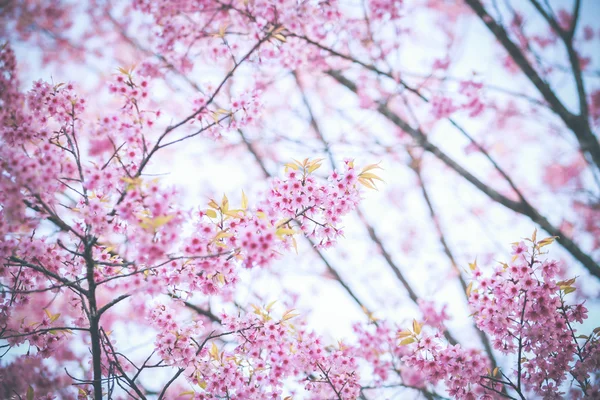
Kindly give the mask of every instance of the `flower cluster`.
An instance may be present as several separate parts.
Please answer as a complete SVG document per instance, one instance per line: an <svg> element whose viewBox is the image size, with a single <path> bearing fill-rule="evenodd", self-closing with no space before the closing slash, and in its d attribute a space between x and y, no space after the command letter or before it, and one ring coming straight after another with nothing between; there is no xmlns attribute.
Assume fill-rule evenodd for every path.
<svg viewBox="0 0 600 400"><path fill-rule="evenodd" d="M371 323L368 327L359 323L353 324L353 330L358 339L354 347L354 354L361 359L370 367L377 382L385 382L393 376L392 371L401 371L402 378L410 386L422 387L422 381L418 383L418 379L411 379L405 372L400 360L403 356L408 354L406 348L397 346L394 331L388 324L382 321L376 325Z"/></svg>
<svg viewBox="0 0 600 400"><path fill-rule="evenodd" d="M456 399L470 399L480 398L491 399L493 394L502 389L495 381L485 382L484 377L489 374L490 369L489 360L478 349L464 348L460 344L452 345L448 344L441 332L430 333L422 331L423 327L419 322L413 321L413 330L406 330L398 332L398 337L401 345L411 345L412 353L402 358L408 366L417 370L424 376L425 381L435 384L443 380L449 394Z"/></svg>
<svg viewBox="0 0 600 400"><path fill-rule="evenodd" d="M575 324L583 322L587 317L587 310L582 303L569 303L566 296L575 291L575 279L557 281L557 273L561 270L556 260L541 260L544 248L554 241L555 237L537 240L535 232L532 237L513 244L512 251L513 258L510 264L502 263L493 270L490 276L475 263L469 264L473 279L466 289L476 326L491 337L494 348L504 354L515 357L516 367L512 370L505 371L497 367L492 370L488 360L476 349L464 349L458 345L449 345L439 330L433 334L422 332L422 326L415 320L412 329L398 332L402 345L407 345L415 351L402 359L410 366L424 373L428 381L434 383L443 380L450 395L459 398L491 398L495 396L516 393L521 399L529 392L547 399L560 399L568 388L570 398L588 397L593 398L599 395L598 373L600 327L590 335L578 334ZM573 383L570 388L566 387L569 378Z"/></svg>
<svg viewBox="0 0 600 400"><path fill-rule="evenodd" d="M78 96L72 83L52 85L46 82L40 81L36 81L27 96L27 100L30 111L36 120L43 126L47 124L50 118L54 119L60 126L66 125L74 122L74 115L83 113L85 109L85 99Z"/></svg>
<svg viewBox="0 0 600 400"><path fill-rule="evenodd" d="M572 375L583 392L590 396L598 391L598 385L590 382L591 374L599 365L591 366L597 358L597 346L595 337L578 334L574 323L582 323L587 317L587 310L582 303L570 304L566 296L574 291L575 279L560 281L555 280L560 267L555 260L542 260L543 248L554 241L554 237L538 240L535 234L527 240L513 245L513 261L509 264L501 264L495 268L492 275L488 276L475 264L470 264L474 280L470 286L469 300L477 326L492 337L494 348L505 354L514 354L518 356L517 376L512 381L524 382L526 388L545 398L559 398L563 393L561 386L566 380L576 361L578 362L578 372ZM517 384L516 390L521 391L521 387Z"/></svg>
<svg viewBox="0 0 600 400"><path fill-rule="evenodd" d="M280 399L286 389L285 382L292 378L304 384L306 390L312 393L311 398L317 399L334 396L341 399L353 399L357 397L359 375L356 371L357 365L348 348L327 349L317 335L291 323L291 319L297 316L292 310L286 310L279 319L274 318L273 303L263 307L254 306L254 312L239 316L221 315L222 332L205 333L203 340L201 334L202 325L195 322L183 328L175 321L175 313L164 305L157 305L151 312L151 321L159 331L155 341L161 356L168 364L186 369L186 377L194 389L186 393L197 399L207 399L216 397ZM225 340L225 346L219 346L219 340Z"/></svg>
<svg viewBox="0 0 600 400"><path fill-rule="evenodd" d="M133 367L115 349L118 341L108 338L115 315L107 311L124 299L141 305L145 295L169 297L186 301L195 293L228 296L236 285L240 268L266 267L284 251L296 245L295 235L306 231L329 246L340 232L341 217L351 211L360 199L360 184L373 188L373 165L356 174L352 162L347 162L344 174L334 172L329 181L313 175L320 163L306 160L302 166L303 181L293 174L275 180L264 198L251 206L244 193L239 209L232 208L226 195L219 203L213 200L199 213L179 207L176 189L162 187L159 181L146 179L141 173L153 153L172 143L163 138L176 128L168 127L153 145L150 132L160 113L146 110L150 104L147 80L138 81L131 70L122 70L109 90L124 100L119 113L99 118L96 124L86 123L83 97L78 96L73 86L37 82L21 103L3 102L1 141L19 146L1 148L0 232L2 236L0 280L11 292L0 299L1 336L11 347L29 344L43 358L61 354L66 349L69 335L87 332L73 339L87 345L92 341L103 349L83 374L90 376L92 370L109 377L117 366L130 373ZM131 318L141 324L150 323L158 332L155 343L156 354L166 366L196 370L200 388L222 396L225 391L239 392L241 397L255 393L280 394L286 378L296 377L314 393L354 398L358 390L356 364L348 349L326 350L315 334L296 329L286 322L294 315L286 314L276 324L265 314L250 316L234 328L240 344L227 358L216 359L194 340L207 334L201 319L188 324L175 319L175 312L163 304L147 313L147 321L136 315ZM234 99L231 105L242 124L249 124L258 109L255 93ZM297 205L277 206L277 198L303 197ZM12 66L10 48L3 48L3 64ZM48 225L57 229L55 235L37 235L37 230L45 231ZM38 308L42 302L53 307ZM81 397L90 392L82 387Z"/></svg>
<svg viewBox="0 0 600 400"><path fill-rule="evenodd" d="M186 368L192 364L196 357L196 349L192 340L194 337L198 337L203 330L203 324L199 321L195 321L190 324L181 327L179 323L175 318L176 314L173 309L159 303L151 312L149 318L151 325L160 332L156 335L155 347L159 355L168 365Z"/></svg>
<svg viewBox="0 0 600 400"><path fill-rule="evenodd" d="M427 187L445 183L434 175L445 164L490 198L560 234L565 248L593 274L600 277L597 260L600 247L600 209L593 189L595 168L600 165L600 148L594 136L600 121L600 92L594 79L594 59L588 54L600 36L584 5L552 10L548 4L494 8L494 1L370 0L349 3L337 0L137 0L121 1L0 0L0 36L27 50L36 45L34 64L69 60L54 77L86 67L103 76L120 62L138 62L139 68L118 68L104 91L77 92L88 85L35 81L30 92L21 92L15 56L9 44L0 43L0 389L0 398L107 398L280 399L303 398L344 400L419 396L460 398L600 398L600 327L586 335L579 326L591 315L560 263L542 257L552 238L514 243L511 261L488 269L471 264L473 280L465 293L486 352L465 346L469 331L447 331L448 309L419 298L393 261L400 255L386 247L403 239L400 248L416 257L420 245L430 248L423 229L410 215L394 220L388 210L412 210L415 189L425 202L445 255L454 263L452 235L443 222L462 220L466 213L454 213L441 219ZM359 168L350 159L326 174L319 158L287 163L285 174L265 182L266 191L256 197L218 196L184 208L179 188L163 185L167 154L188 144L190 152L206 151L197 143L212 138L209 158L248 150L265 171L302 145L334 160L338 151L369 151L397 164L394 175L400 185L378 210L403 228L379 233L360 215L377 253L361 243L361 255L385 258L367 267L368 277L387 276L368 268L389 265L422 314L409 330L398 330L392 321L377 320L364 306L369 322L353 325L353 341L330 346L289 309L243 304L249 297L263 298L262 283L254 285L256 276L273 281L268 268L307 236L327 266L326 276L342 286L358 304L370 304L394 292L391 282L370 282L367 292L355 284L367 275L337 272L335 261L349 259L345 250L330 259L319 252L335 245L344 234L344 220L360 203L363 187L375 188L377 164ZM478 63L471 53L460 55L465 20L474 19L500 49L497 63ZM532 205L548 203L552 194L571 207L560 229ZM464 153L479 153L485 163L459 159L454 140L439 140L446 127L469 142ZM541 153L536 127L557 139L574 134L579 149L570 153L556 140L545 140ZM576 112L555 92L564 82L578 98ZM511 179L522 164L548 159L523 179ZM409 156L417 180L404 179L405 149ZM154 339L140 346L129 332L154 334ZM476 217L491 209L474 196ZM428 49L421 57L410 57L414 48ZM284 296L300 298L282 285ZM477 130L471 118L487 125ZM489 67L509 73L509 80ZM443 162L423 163L430 156Z"/></svg>
<svg viewBox="0 0 600 400"><path fill-rule="evenodd" d="M455 99L447 95L441 94L437 94L432 97L429 103L431 108L431 114L436 120L450 117L458 110L466 111L469 117L473 118L478 116L485 111L485 104L482 99L480 94L482 87L481 83L470 81L461 81L458 88L460 99Z"/></svg>
<svg viewBox="0 0 600 400"><path fill-rule="evenodd" d="M306 235L317 240L319 247L329 247L333 245L337 237L342 235L343 231L339 225L341 217L354 209L360 200L359 183L368 187L373 187L373 179L380 179L372 171L377 165L366 166L359 174L355 169L353 162L348 160L344 164L344 172L335 171L330 175L328 184L318 184L317 180L310 174L321 166L321 160L306 160L302 162L298 161L285 165L289 169L285 180L275 180L268 200L268 207L281 214L283 218L294 218L300 223L300 227Z"/></svg>
<svg viewBox="0 0 600 400"><path fill-rule="evenodd" d="M446 311L447 307L447 304L444 304L439 310L434 301L428 300L419 299L417 302L420 310L422 314L424 323L437 329L442 332L446 329L445 326L445 322L450 319Z"/></svg>

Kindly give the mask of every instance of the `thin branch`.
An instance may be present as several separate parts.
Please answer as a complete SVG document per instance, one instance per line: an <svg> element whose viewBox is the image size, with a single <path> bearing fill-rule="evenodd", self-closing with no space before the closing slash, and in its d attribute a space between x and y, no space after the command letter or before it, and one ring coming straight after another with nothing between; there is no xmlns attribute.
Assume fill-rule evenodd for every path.
<svg viewBox="0 0 600 400"><path fill-rule="evenodd" d="M479 0L465 0L472 9L506 50L515 62L548 103L552 109L574 133L580 145L582 152L589 153L597 167L600 168L600 144L591 130L587 116L587 101L581 75L579 59L571 43L567 44L567 49L574 73L579 97L581 115L575 115L566 108L549 85L530 64L521 50L510 38L505 29L494 20ZM565 34L555 21L543 9L536 0L531 0L534 5L546 19L564 41Z"/></svg>
<svg viewBox="0 0 600 400"><path fill-rule="evenodd" d="M430 197L421 172L422 160L416 159L409 150L409 155L412 161L411 165L411 169L415 172L421 191L423 197L427 206L440 242L446 255L450 262L456 274L468 303L468 298L466 295L467 285L461 273L454 256L447 242L436 212ZM498 364L488 337L484 332L475 327L475 329L478 334L493 367L498 366Z"/></svg>
<svg viewBox="0 0 600 400"><path fill-rule="evenodd" d="M112 307L121 301L131 296L131 294L125 294L116 298L105 305L98 310L97 313L98 317L99 317L105 312Z"/></svg>
<svg viewBox="0 0 600 400"><path fill-rule="evenodd" d="M76 283L78 282L73 282L66 279L53 272L52 272L41 266L36 265L28 262L20 258L15 256L10 256L9 260L16 263L20 266L24 266L30 268L62 283L66 286L70 287L83 294L87 295L88 291Z"/></svg>
<svg viewBox="0 0 600 400"><path fill-rule="evenodd" d="M419 129L415 129L403 119L388 108L387 104L379 103L377 111L395 125L401 129L414 139L426 151L432 154L453 170L494 201L518 213L526 216L536 223L552 236L558 236L557 241L579 261L593 275L600 278L600 267L589 255L584 252L558 228L555 227L530 204L522 199L519 201L512 200L503 195L480 180L445 153L439 148L429 141L428 137ZM357 89L356 84L348 79L338 72L331 70L328 74L341 84L350 90L356 93Z"/></svg>

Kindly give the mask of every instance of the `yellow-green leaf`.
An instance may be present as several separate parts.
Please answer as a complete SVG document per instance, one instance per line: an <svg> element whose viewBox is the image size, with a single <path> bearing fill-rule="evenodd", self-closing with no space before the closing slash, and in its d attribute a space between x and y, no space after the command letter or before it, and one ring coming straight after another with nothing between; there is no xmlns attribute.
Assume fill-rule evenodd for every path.
<svg viewBox="0 0 600 400"><path fill-rule="evenodd" d="M358 182L362 184L364 186L371 189L377 190L377 189L369 180L362 178L358 178Z"/></svg>
<svg viewBox="0 0 600 400"><path fill-rule="evenodd" d="M218 233L217 234L213 239L213 242L215 242L219 240L225 238L234 236L233 235L233 234L228 232L222 231Z"/></svg>
<svg viewBox="0 0 600 400"><path fill-rule="evenodd" d="M558 286L566 286L566 287L570 286L574 284L577 278L575 277L567 280L561 281L560 281L556 283Z"/></svg>
<svg viewBox="0 0 600 400"><path fill-rule="evenodd" d="M287 228L285 228L281 227L283 228L278 228L276 231L276 235L280 237L281 237L285 235L293 235L296 233L293 229Z"/></svg>
<svg viewBox="0 0 600 400"><path fill-rule="evenodd" d="M322 164L320 163L315 163L308 168L308 172L309 174L313 172L322 166Z"/></svg>
<svg viewBox="0 0 600 400"><path fill-rule="evenodd" d="M213 342L211 348L209 352L209 355L215 360L219 360L219 351L217 346L215 342Z"/></svg>
<svg viewBox="0 0 600 400"><path fill-rule="evenodd" d="M261 308L254 304L251 304L251 306L254 310L253 312L258 315L261 315L262 313L262 312Z"/></svg>
<svg viewBox="0 0 600 400"><path fill-rule="evenodd" d="M558 237L559 236L553 236L544 239L539 242L538 245L539 248L552 244Z"/></svg>
<svg viewBox="0 0 600 400"><path fill-rule="evenodd" d="M245 194L243 190L242 191L242 196L241 200L242 202L241 206L243 210L246 210L248 206L248 199Z"/></svg>
<svg viewBox="0 0 600 400"><path fill-rule="evenodd" d="M30 385L29 384L26 394L26 399L29 400L33 400L34 398L34 390L32 386Z"/></svg>
<svg viewBox="0 0 600 400"><path fill-rule="evenodd" d="M239 209L235 209L233 210L229 210L223 213L226 215L234 218L238 218L240 217L240 213L243 213L243 210Z"/></svg>
<svg viewBox="0 0 600 400"><path fill-rule="evenodd" d="M400 342L401 347L402 346L410 344L415 342L417 340L413 337L408 337Z"/></svg>
<svg viewBox="0 0 600 400"><path fill-rule="evenodd" d="M126 183L128 184L127 189L130 190L136 188L140 186L142 182L142 180L140 177L134 178L122 177L121 180Z"/></svg>
<svg viewBox="0 0 600 400"><path fill-rule="evenodd" d="M211 209L207 209L205 212L205 214L211 218L216 218L217 216L217 214L215 210Z"/></svg>
<svg viewBox="0 0 600 400"><path fill-rule="evenodd" d="M154 218L142 218L141 221L140 226L145 229L147 229L151 228L155 230L166 224L174 218L174 215L165 215L163 216L158 216Z"/></svg>
<svg viewBox="0 0 600 400"><path fill-rule="evenodd" d="M364 167L359 175L360 175L371 170L376 169L382 169L379 165L379 163L375 164L371 164Z"/></svg>
<svg viewBox="0 0 600 400"><path fill-rule="evenodd" d="M266 311L270 312L272 308L277 302L277 300L273 300L275 301L270 302L265 308Z"/></svg>
<svg viewBox="0 0 600 400"><path fill-rule="evenodd" d="M285 171L286 173L288 169L298 170L298 166L296 164L292 163L286 163L285 166Z"/></svg>
<svg viewBox="0 0 600 400"><path fill-rule="evenodd" d="M282 35L280 34L274 34L273 37L278 40L285 43L286 42L286 38Z"/></svg>
<svg viewBox="0 0 600 400"><path fill-rule="evenodd" d="M295 311L294 309L290 309L284 313L282 317L282 321L286 321L295 317L301 314L295 313L293 312Z"/></svg>
<svg viewBox="0 0 600 400"><path fill-rule="evenodd" d="M220 26L219 31L220 32L216 35L219 36L217 37L224 38L225 34L226 34L226 30L228 26L228 24L227 24Z"/></svg>
<svg viewBox="0 0 600 400"><path fill-rule="evenodd" d="M477 269L477 260L475 258L475 260L473 263L469 263L469 267L471 271L473 271Z"/></svg>
<svg viewBox="0 0 600 400"><path fill-rule="evenodd" d="M229 207L229 202L227 197L224 193L222 200L221 205L222 212L225 213L228 211Z"/></svg>
<svg viewBox="0 0 600 400"><path fill-rule="evenodd" d="M419 335L421 332L422 325L417 321L415 320L413 320L413 330L415 333L415 334Z"/></svg>
<svg viewBox="0 0 600 400"><path fill-rule="evenodd" d="M580 335L576 337L579 339L589 339L589 336L585 335Z"/></svg>
<svg viewBox="0 0 600 400"><path fill-rule="evenodd" d="M383 182L383 180L378 176L372 173L368 172L367 173L363 173L359 175L361 178L368 179L373 179L378 180Z"/></svg>
<svg viewBox="0 0 600 400"><path fill-rule="evenodd" d="M219 207L215 200L212 200L212 198L208 204L210 207L215 209L219 209Z"/></svg>

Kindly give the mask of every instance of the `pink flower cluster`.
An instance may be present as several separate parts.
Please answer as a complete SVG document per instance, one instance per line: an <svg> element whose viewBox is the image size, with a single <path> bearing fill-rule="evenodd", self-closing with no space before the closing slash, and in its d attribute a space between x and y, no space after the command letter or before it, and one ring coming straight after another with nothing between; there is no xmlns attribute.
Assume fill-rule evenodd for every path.
<svg viewBox="0 0 600 400"><path fill-rule="evenodd" d="M402 360L410 367L415 369L424 376L424 381L436 384L442 380L449 395L457 399L492 399L493 391L485 388L481 384L484 376L489 374L489 360L477 349L464 348L459 345L449 345L439 331L433 334L419 332L414 332L412 349L414 350L412 354L405 356ZM491 381L490 388L500 390L499 385Z"/></svg>
<svg viewBox="0 0 600 400"><path fill-rule="evenodd" d="M318 240L318 246L327 248L333 245L337 237L343 235L343 231L339 225L341 217L354 209L360 200L360 195L358 179L359 175L355 169L352 161L345 161L343 172L334 171L330 176L327 184L319 184L315 178L309 174L315 166L319 166L319 160L314 160L311 165L306 159L304 164L299 162L295 164L288 164L287 179L283 180L275 179L268 200L268 207L275 212L280 213L283 218L295 218L299 221L301 230L309 237Z"/></svg>
<svg viewBox="0 0 600 400"><path fill-rule="evenodd" d="M254 307L254 312L240 316L222 315L222 332L206 332L202 340L202 325L194 322L182 328L175 320L175 311L159 304L152 310L150 318L155 328L159 330L156 340L156 345L162 358L169 364L185 369L185 376L194 389L189 393L195 399L203 400L216 397L278 399L284 394L286 382L294 380L304 384L305 389L312 393L311 398L319 399L326 398L355 399L359 390L356 360L350 355L349 349L342 346L338 349L326 349L317 335L289 322L296 316L291 309L283 313L279 319L273 319L272 304L266 307ZM219 344L220 340L225 340L224 344Z"/></svg>
<svg viewBox="0 0 600 400"><path fill-rule="evenodd" d="M598 372L600 365L599 342L600 328L595 329L591 335L580 335L574 324L583 322L587 317L587 310L582 303L568 303L566 296L575 291L575 279L556 281L560 268L556 261L542 259L543 249L554 241L554 237L537 240L535 232L531 239L513 244L513 258L510 264L500 263L488 277L475 263L469 265L474 279L467 290L476 326L491 337L494 348L504 354L514 357L516 366L511 371L492 367L479 350L463 348L459 345L451 346L443 338L440 330L433 334L422 332L422 325L414 321L412 331L399 331L400 345L407 345L415 352L403 358L403 362L424 374L428 382L443 381L450 395L458 399L491 398L510 396L512 391L519 399L531 392L546 399L561 399L568 389L570 398L596 398L600 392Z"/></svg>
<svg viewBox="0 0 600 400"><path fill-rule="evenodd" d="M150 322L153 327L159 331L156 337L155 346L158 354L168 365L186 368L192 364L196 357L196 348L192 339L199 336L203 330L203 326L201 321L194 321L189 324L182 326L175 318L176 314L174 309L168 307L162 304L159 304L152 309L149 318Z"/></svg>
<svg viewBox="0 0 600 400"><path fill-rule="evenodd" d="M437 329L442 332L446 330L445 324L450 318L447 312L447 304L443 304L441 308L437 307L435 302L430 300L418 299L417 302L420 310L422 314L424 323L428 325Z"/></svg>
<svg viewBox="0 0 600 400"><path fill-rule="evenodd" d="M468 116L472 118L478 116L485 111L485 104L482 99L480 94L483 84L471 81L461 81L458 89L461 99L459 100L443 94L437 94L432 97L429 103L431 107L432 116L436 119L450 118L456 111L462 110L466 111Z"/></svg>
<svg viewBox="0 0 600 400"><path fill-rule="evenodd" d="M57 398L72 398L70 391L72 380L68 376L52 366L47 364L42 356L38 355L33 355L28 357L21 357L7 365L0 365L0 396L6 399L10 399L17 393L26 393L30 384L35 383L35 400L53 400Z"/></svg>
<svg viewBox="0 0 600 400"><path fill-rule="evenodd" d="M556 261L540 259L543 254L542 249L555 239L549 238L539 241L534 237L528 239L529 243L521 242L513 246L514 261L510 264L501 264L494 269L491 276L486 277L480 268L472 264L473 281L469 298L477 326L492 337L494 348L505 354L518 355L518 367L511 382L524 382L526 388L545 398L559 398L563 393L561 385L568 379L574 364L578 359L577 383L586 395L599 392L598 384L590 381L590 374L599 368L591 360L597 360L597 345L590 336L579 336L574 324L587 318L587 311L582 303L570 304L567 300L567 295L575 290L574 279L560 282L555 279L560 267Z"/></svg>
<svg viewBox="0 0 600 400"><path fill-rule="evenodd" d="M417 374L410 374L401 362L402 357L409 354L409 351L404 347L397 346L397 341L395 335L395 330L391 328L387 323L381 321L376 325L372 323L368 325L357 323L353 325L353 330L357 337L357 342L353 347L355 356L361 359L372 369L372 373L377 383L385 383L389 379L394 378L394 371L399 371L403 380L406 385L416 387L423 387L424 384Z"/></svg>
<svg viewBox="0 0 600 400"><path fill-rule="evenodd" d="M0 298L0 320L3 336L11 346L31 345L40 357L49 357L65 351L70 334L89 346L90 319L102 317L102 329L94 331L103 348L100 357L101 373L108 376L115 363L128 363L110 347L118 344L107 336L114 316L106 311L123 299L164 295L188 301L194 293L228 296L238 280L239 268L266 267L284 251L296 245L295 235L306 232L323 246L330 246L341 233L341 217L351 211L360 199L360 184L373 179L372 173L362 179L348 160L343 173L333 172L328 181L314 176L321 162L306 160L296 165L284 179L275 179L265 197L251 206L244 194L240 208L234 209L225 195L219 203L213 200L200 213L179 208L176 191L140 174L152 154L160 149L170 128L153 145L151 131L160 113L149 110L148 80L137 81L130 71L123 70L110 90L125 100L120 113L98 118L97 123L86 124L83 99L76 94L72 85L52 85L38 81L21 103L3 102L1 141L15 146L0 147L1 176L0 249L4 264L0 272L1 283L16 291ZM194 341L207 332L200 321L188 323L175 322L173 311L161 305L148 314L151 325L157 329L156 354L169 366L200 371L206 386L211 376L215 383L206 389L223 396L223 388L242 393L280 393L286 378L299 378L317 396L336 393L343 398L355 398L359 387L355 361L346 347L328 352L315 335L283 323L292 316L288 315L275 325L267 317L248 317L234 328L240 344L221 365ZM239 123L250 123L258 108L255 94L248 94L232 100L232 111L240 115ZM14 61L9 47L2 48L2 63L9 68ZM38 227L43 232L49 227L57 231L52 235L36 235ZM231 385L223 386L223 377L231 375ZM39 303L52 304L52 310L36 307ZM252 376L257 385L244 383ZM8 88L14 81L1 82ZM90 358L87 373L93 369Z"/></svg>
<svg viewBox="0 0 600 400"><path fill-rule="evenodd" d="M30 111L36 120L44 127L50 118L57 122L61 127L67 124L73 123L74 115L83 113L85 109L85 99L77 95L73 84L69 83L65 84L58 84L53 86L46 82L40 81L36 81L27 96L27 100Z"/></svg>

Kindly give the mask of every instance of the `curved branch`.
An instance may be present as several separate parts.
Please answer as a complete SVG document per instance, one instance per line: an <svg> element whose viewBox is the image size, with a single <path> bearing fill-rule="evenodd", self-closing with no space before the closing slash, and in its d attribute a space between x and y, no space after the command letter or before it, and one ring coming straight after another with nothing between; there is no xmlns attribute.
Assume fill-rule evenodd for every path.
<svg viewBox="0 0 600 400"><path fill-rule="evenodd" d="M564 32L552 18L546 14L536 1L532 0L534 6L538 4L537 8L565 42L572 66L577 87L581 110L581 115L575 115L566 108L549 85L530 64L526 57L516 44L511 40L505 29L494 20L479 0L464 0L472 9L505 49L530 81L538 90L554 111L563 121L567 127L573 131L579 143L582 152L590 154L595 165L600 169L600 144L591 130L587 116L587 102L584 89L579 59L572 45L571 40L566 40L568 34Z"/></svg>
<svg viewBox="0 0 600 400"><path fill-rule="evenodd" d="M414 128L385 105L380 102L377 111L382 115L413 138L426 151L431 153L453 170L494 201L518 213L528 217L551 235L560 237L556 240L595 277L600 278L600 265L584 252L558 228L554 227L550 222L525 200L517 201L511 200L480 180L445 153L439 148L429 141L428 137L419 129ZM328 74L334 79L350 90L356 93L357 89L355 84L338 72L331 70Z"/></svg>

